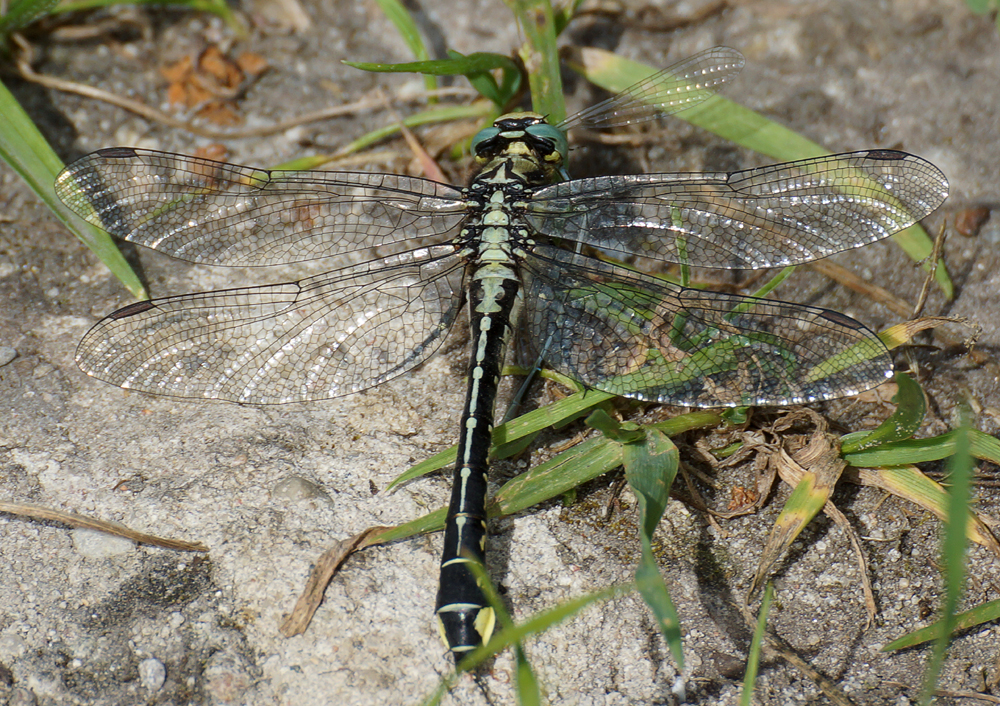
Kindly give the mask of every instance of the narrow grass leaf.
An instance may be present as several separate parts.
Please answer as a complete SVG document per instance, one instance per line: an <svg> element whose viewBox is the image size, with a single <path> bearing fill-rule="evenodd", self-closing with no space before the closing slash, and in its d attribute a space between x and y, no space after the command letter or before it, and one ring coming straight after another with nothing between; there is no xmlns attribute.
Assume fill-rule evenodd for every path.
<svg viewBox="0 0 1000 706"><path fill-rule="evenodd" d="M755 684L759 669L760 659L764 642L767 619L773 599L774 589L770 581L766 586L751 643L742 688L740 699L741 706L750 706Z"/></svg>
<svg viewBox="0 0 1000 706"><path fill-rule="evenodd" d="M28 25L33 21L51 13L52 9L58 4L59 0L15 0L7 5L7 10L0 19L0 42L5 42L8 35Z"/></svg>
<svg viewBox="0 0 1000 706"><path fill-rule="evenodd" d="M538 433L534 434L528 434L524 436L502 444L495 445L491 451L491 458L495 460L498 459L504 459L516 456L524 452L534 441Z"/></svg>
<svg viewBox="0 0 1000 706"><path fill-rule="evenodd" d="M610 471L622 464L622 450L620 445L604 437L598 437L579 444L556 457L535 467L507 482L490 502L488 506L491 515L509 515L558 496L579 485Z"/></svg>
<svg viewBox="0 0 1000 706"><path fill-rule="evenodd" d="M515 679L518 702L521 706L540 706L542 702L540 685L523 649L520 644L515 644L514 648L515 658Z"/></svg>
<svg viewBox="0 0 1000 706"><path fill-rule="evenodd" d="M718 411L694 411L659 422L646 425L658 430L671 437L691 429L714 427L721 424L725 421L722 413Z"/></svg>
<svg viewBox="0 0 1000 706"><path fill-rule="evenodd" d="M399 0L375 0L382 12L393 24L415 58L419 61L426 61L430 59L430 55L419 31L418 27L411 14ZM436 81L433 76L424 74L424 82L427 90L434 90L437 86Z"/></svg>
<svg viewBox="0 0 1000 706"><path fill-rule="evenodd" d="M225 0L131 0L128 4L143 5L160 5L186 8L192 10L212 13L221 18L234 33L241 39L245 39L247 35L247 28L239 16L230 9ZM53 14L75 12L109 7L124 4L121 0L78 0L59 3L53 10Z"/></svg>
<svg viewBox="0 0 1000 706"><path fill-rule="evenodd" d="M562 121L566 115L565 102L561 80L561 68L558 49L556 43L557 25L550 0L504 0L512 11L525 38L525 42L518 52L527 72L534 111L546 117L549 123L555 125Z"/></svg>
<svg viewBox="0 0 1000 706"><path fill-rule="evenodd" d="M486 657L496 654L511 645L522 642L530 636L541 633L575 615L594 603L609 600L624 595L635 588L631 584L622 586L613 586L573 599L568 600L535 615L526 621L508 630L504 630L494 635L488 643L479 649L485 652Z"/></svg>
<svg viewBox="0 0 1000 706"><path fill-rule="evenodd" d="M679 452L669 437L655 429L647 429L644 440L622 444L623 462L627 479L638 500L641 555L635 574L637 588L652 612L678 666L680 672L684 667L679 618L656 562L652 546L652 538L667 506L670 488L679 468Z"/></svg>
<svg viewBox="0 0 1000 706"><path fill-rule="evenodd" d="M926 671L920 704L928 705L932 702L951 636L956 624L956 611L964 589L965 573L966 531L969 512L971 477L974 466L970 450L967 425L963 422L962 426L954 431L955 451L949 463L949 482L950 486L947 521L941 559L944 567L945 589L945 598L942 608L940 633L935 643L932 657Z"/></svg>
<svg viewBox="0 0 1000 706"><path fill-rule="evenodd" d="M508 57L496 53L481 52L465 55L454 52L451 58L397 63L391 63L342 61L345 65L365 71L384 73L417 73L435 76L472 75L487 73L497 69L508 71L516 70L516 64Z"/></svg>
<svg viewBox="0 0 1000 706"><path fill-rule="evenodd" d="M851 465L857 467L874 467L897 466L944 459L952 455L955 447L953 431L927 439L909 439L883 444L875 448L844 454L844 459ZM973 428L968 433L971 455L975 458L1000 464L1000 440Z"/></svg>
<svg viewBox="0 0 1000 706"><path fill-rule="evenodd" d="M955 615L952 635L993 621L1000 620L1000 599L979 605L972 609ZM891 642L883 647L882 651L893 651L911 647L936 639L940 639L944 625L943 621L939 620L930 625L907 634Z"/></svg>
<svg viewBox="0 0 1000 706"><path fill-rule="evenodd" d="M141 299L147 298L146 292L137 276L122 256L110 235L98 228L88 224L69 210L55 194L54 180L64 165L4 84L0 81L0 156L28 185L70 231L97 255L100 259L134 296Z"/></svg>
<svg viewBox="0 0 1000 706"><path fill-rule="evenodd" d="M599 431L609 438L617 442L625 444L633 442L638 442L645 439L645 433L635 423L621 423L602 409L597 409L586 418L586 424Z"/></svg>
<svg viewBox="0 0 1000 706"><path fill-rule="evenodd" d="M899 390L892 400L897 406L893 414L873 430L850 433L841 437L841 453L848 454L874 448L886 443L909 439L919 428L926 413L926 401L922 388L909 376L899 371L894 378Z"/></svg>
<svg viewBox="0 0 1000 706"><path fill-rule="evenodd" d="M494 448L513 448L510 444L524 438L532 437L545 428L562 426L586 414L598 405L608 403L615 398L612 394L595 391L584 391L570 396L548 406L529 412L494 429L492 435ZM417 464L392 481L386 490L391 490L405 482L454 464L457 454L457 445Z"/></svg>
<svg viewBox="0 0 1000 706"><path fill-rule="evenodd" d="M631 585L614 586L567 601L534 616L524 623L503 630L493 635L489 642L479 647L462 660L458 670L444 679L434 693L427 697L421 704L428 705L439 704L445 693L453 687L460 673L473 668L512 645L520 644L531 635L537 634L575 615L593 603L612 599L626 594L635 587Z"/></svg>
<svg viewBox="0 0 1000 706"><path fill-rule="evenodd" d="M554 10L554 19L556 32L556 36L560 35L581 6L585 0L573 0L569 3L560 3Z"/></svg>
<svg viewBox="0 0 1000 706"><path fill-rule="evenodd" d="M366 538L364 542L358 547L359 550L367 547L396 541L432 532L443 530L447 513L447 508L439 508L439 509L406 523L393 527L379 529Z"/></svg>
<svg viewBox="0 0 1000 706"><path fill-rule="evenodd" d="M750 295L755 298L764 298L769 294L788 278L796 270L796 266L787 266L781 270L772 278L756 291Z"/></svg>

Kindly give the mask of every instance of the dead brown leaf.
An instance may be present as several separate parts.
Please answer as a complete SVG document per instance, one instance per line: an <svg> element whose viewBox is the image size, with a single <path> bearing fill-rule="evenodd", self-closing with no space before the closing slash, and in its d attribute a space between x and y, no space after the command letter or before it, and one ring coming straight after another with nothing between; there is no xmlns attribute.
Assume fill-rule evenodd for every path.
<svg viewBox="0 0 1000 706"><path fill-rule="evenodd" d="M225 125L239 124L242 120L237 111L237 100L249 84L268 68L266 60L259 55L249 52L242 53L235 61L230 59L217 46L209 46L195 60L188 56L160 69L161 75L168 81L167 98L171 105L194 111L197 116L216 124Z"/></svg>

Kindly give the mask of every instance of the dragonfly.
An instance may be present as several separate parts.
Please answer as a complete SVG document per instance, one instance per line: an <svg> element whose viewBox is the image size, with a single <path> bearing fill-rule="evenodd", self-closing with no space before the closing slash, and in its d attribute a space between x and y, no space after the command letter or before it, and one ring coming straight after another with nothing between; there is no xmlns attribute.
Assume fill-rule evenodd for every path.
<svg viewBox="0 0 1000 706"><path fill-rule="evenodd" d="M934 165L915 155L877 148L732 172L647 174L570 179L566 173L569 129L621 127L702 103L744 67L737 50L718 46L695 55L554 126L531 111L503 115L473 138L470 146L479 171L465 188L397 174L339 171L275 171L132 147L103 148L69 165L56 179L55 192L75 213L119 238L195 264L262 267L346 257L353 263L290 282L173 296L128 305L102 319L82 339L75 359L84 372L123 388L162 395L263 405L328 399L369 389L419 366L439 348L467 304L471 339L467 386L445 531L436 612L445 641L457 660L489 638L496 619L469 565L486 559L486 505L491 433L502 363L515 330L526 355L590 387L639 400L699 407L802 404L856 394L884 382L892 373L890 354L874 332L846 315L814 306L689 288L623 264L629 258L721 269L761 269L806 262L881 240L931 213L947 198L948 181Z"/></svg>

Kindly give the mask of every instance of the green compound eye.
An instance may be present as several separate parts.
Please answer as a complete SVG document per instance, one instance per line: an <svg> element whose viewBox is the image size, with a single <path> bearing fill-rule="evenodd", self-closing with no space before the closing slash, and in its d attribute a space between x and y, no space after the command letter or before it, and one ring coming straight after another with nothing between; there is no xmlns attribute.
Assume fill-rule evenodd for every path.
<svg viewBox="0 0 1000 706"><path fill-rule="evenodd" d="M470 145L472 153L475 155L479 153L481 145L497 137L500 133L500 129L496 127L489 127L478 132L472 139Z"/></svg>
<svg viewBox="0 0 1000 706"><path fill-rule="evenodd" d="M565 132L553 126L546 123L539 123L527 127L526 131L534 137L544 139L551 141L558 152L565 162L568 152L568 143Z"/></svg>

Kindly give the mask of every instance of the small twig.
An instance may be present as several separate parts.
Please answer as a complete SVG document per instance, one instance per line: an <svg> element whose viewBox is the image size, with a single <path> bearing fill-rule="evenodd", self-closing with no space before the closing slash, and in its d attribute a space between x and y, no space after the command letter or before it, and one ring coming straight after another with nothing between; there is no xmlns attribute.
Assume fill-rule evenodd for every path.
<svg viewBox="0 0 1000 706"><path fill-rule="evenodd" d="M938 265L945 238L947 221L944 221L935 239L933 250L931 256L930 268L924 281L919 297L912 314L912 318L916 318L921 315L928 296L930 287L935 278Z"/></svg>
<svg viewBox="0 0 1000 706"><path fill-rule="evenodd" d="M181 551L194 551L205 552L209 549L200 542L190 542L165 538L137 531L120 524L86 516L34 505L18 503L0 502L0 512L8 513L38 520L54 521L77 528L94 530L125 538L135 542Z"/></svg>
<svg viewBox="0 0 1000 706"><path fill-rule="evenodd" d="M447 183L447 179L440 168L440 167L433 158L400 118L399 123L400 131L412 153L416 156L421 166L422 174L424 177L440 183Z"/></svg>
<svg viewBox="0 0 1000 706"><path fill-rule="evenodd" d="M279 629L286 638L304 633L321 602L325 591L333 576L346 559L365 540L375 532L388 529L384 527L370 527L364 531L345 540L337 542L322 554L316 562L309 578L291 614L287 616Z"/></svg>
<svg viewBox="0 0 1000 706"><path fill-rule="evenodd" d="M909 317L912 307L904 300L897 297L887 290L867 282L857 275L841 266L826 260L821 260L807 264L809 268L827 276L846 287L883 304L898 316Z"/></svg>

